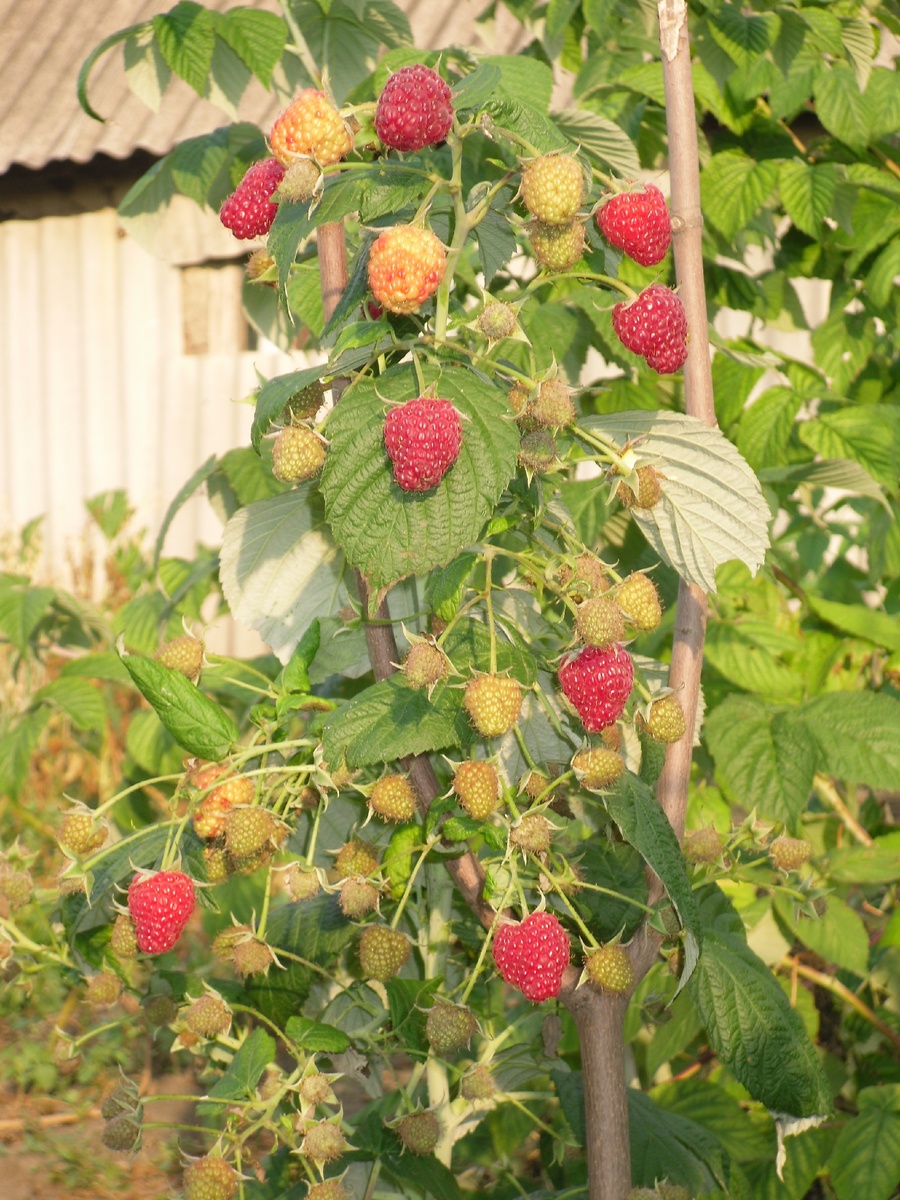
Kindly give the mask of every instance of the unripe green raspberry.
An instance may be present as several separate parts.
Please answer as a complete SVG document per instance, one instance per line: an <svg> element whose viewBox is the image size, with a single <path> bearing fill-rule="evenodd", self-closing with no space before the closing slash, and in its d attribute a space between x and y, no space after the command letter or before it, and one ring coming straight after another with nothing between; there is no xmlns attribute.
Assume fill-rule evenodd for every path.
<svg viewBox="0 0 900 1200"><path fill-rule="evenodd" d="M723 846L719 833L712 825L701 829L687 831L684 840L683 849L685 857L688 861L700 864L715 862L722 856Z"/></svg>
<svg viewBox="0 0 900 1200"><path fill-rule="evenodd" d="M339 895L339 901L341 909L344 915L352 919L357 919L376 909L379 901L379 890L366 880L358 877L349 877L342 882Z"/></svg>
<svg viewBox="0 0 900 1200"><path fill-rule="evenodd" d="M101 971L89 980L85 998L86 1003L97 1008L105 1008L110 1007L118 1001L122 990L122 983L118 976L109 971Z"/></svg>
<svg viewBox="0 0 900 1200"><path fill-rule="evenodd" d="M460 1082L460 1096L470 1102L488 1100L492 1098L496 1092L496 1086L489 1066L479 1063L465 1074Z"/></svg>
<svg viewBox="0 0 900 1200"><path fill-rule="evenodd" d="M408 939L399 931L390 929L385 925L369 925L363 932L359 945L359 959L363 974L368 978L382 982L386 982L397 974L409 958L410 946Z"/></svg>
<svg viewBox="0 0 900 1200"><path fill-rule="evenodd" d="M139 1147L141 1136L141 1127L138 1119L130 1115L122 1114L113 1118L106 1123L101 1134L102 1144L108 1149L118 1152L133 1152Z"/></svg>
<svg viewBox="0 0 900 1200"><path fill-rule="evenodd" d="M575 755L572 761L572 766L581 784L589 790L601 790L610 786L625 770L623 759L615 751L600 747L591 747Z"/></svg>
<svg viewBox="0 0 900 1200"><path fill-rule="evenodd" d="M279 432L273 445L273 473L276 479L284 483L295 485L310 479L317 475L324 463L326 451L322 439L306 426L298 425L286 427Z"/></svg>
<svg viewBox="0 0 900 1200"><path fill-rule="evenodd" d="M477 820L484 820L498 808L500 797L500 780L495 767L490 763L483 760L469 760L461 763L454 773L453 790L459 799L461 805L470 816Z"/></svg>
<svg viewBox="0 0 900 1200"><path fill-rule="evenodd" d="M579 636L586 645L602 647L624 640L625 634L625 624L622 612L615 602L604 596L597 596L583 602L576 615L576 628Z"/></svg>
<svg viewBox="0 0 900 1200"><path fill-rule="evenodd" d="M301 1098L304 1104L313 1107L336 1103L335 1093L327 1076L319 1072L307 1076L301 1081L299 1089Z"/></svg>
<svg viewBox="0 0 900 1200"><path fill-rule="evenodd" d="M183 1200L233 1200L237 1193L239 1180L234 1168L218 1156L205 1156L190 1164L184 1172L183 1185Z"/></svg>
<svg viewBox="0 0 900 1200"><path fill-rule="evenodd" d="M648 716L645 718L639 714L637 724L656 740L668 743L677 742L686 733L686 723L683 709L674 695L665 696L651 704Z"/></svg>
<svg viewBox="0 0 900 1200"><path fill-rule="evenodd" d="M397 1123L396 1130L404 1147L412 1153L423 1156L433 1153L441 1135L441 1126L435 1114L429 1111L424 1111L406 1115Z"/></svg>
<svg viewBox="0 0 900 1200"><path fill-rule="evenodd" d="M586 972L590 980L604 991L616 994L625 994L633 988L635 981L634 971L626 950L617 944L599 948L588 955L585 961Z"/></svg>
<svg viewBox="0 0 900 1200"><path fill-rule="evenodd" d="M647 510L653 508L658 502L661 497L661 490L658 473L649 465L636 469L638 488L636 493L628 484L620 483L616 492L618 499L628 508L634 507Z"/></svg>
<svg viewBox="0 0 900 1200"><path fill-rule="evenodd" d="M330 1121L320 1121L308 1127L300 1147L303 1155L317 1163L327 1163L340 1157L347 1148L347 1144L339 1125Z"/></svg>
<svg viewBox="0 0 900 1200"><path fill-rule="evenodd" d="M101 1116L108 1121L121 1114L134 1114L139 1108L139 1092L133 1081L129 1080L118 1085L114 1090L103 1102L101 1106Z"/></svg>
<svg viewBox="0 0 900 1200"><path fill-rule="evenodd" d="M285 871L285 882L292 901L300 902L315 897L320 889L318 874L315 868L309 868L300 863L294 863Z"/></svg>
<svg viewBox="0 0 900 1200"><path fill-rule="evenodd" d="M513 826L510 832L510 841L519 848L528 854L538 855L544 853L549 849L551 842L553 827L548 819L539 813L526 813L517 824Z"/></svg>
<svg viewBox="0 0 900 1200"><path fill-rule="evenodd" d="M220 997L207 993L192 1002L185 1015L185 1023L188 1029L204 1038L213 1038L218 1034L227 1032L231 1025L232 1017L231 1011Z"/></svg>
<svg viewBox="0 0 900 1200"><path fill-rule="evenodd" d="M237 944L253 934L250 925L240 924L228 926L219 932L212 941L211 949L213 954L224 961L232 962L234 950Z"/></svg>
<svg viewBox="0 0 900 1200"><path fill-rule="evenodd" d="M272 202L277 203L287 202L292 203L305 202L311 199L317 190L322 174L316 163L310 158L301 158L290 165L272 195Z"/></svg>
<svg viewBox="0 0 900 1200"><path fill-rule="evenodd" d="M34 885L30 873L24 870L16 870L0 876L0 892L7 900L12 908L17 909L29 903L33 895Z"/></svg>
<svg viewBox="0 0 900 1200"><path fill-rule="evenodd" d="M555 439L548 433L541 430L526 433L522 438L518 455L518 463L525 468L530 475L537 474L542 474L552 467L557 457L557 445Z"/></svg>
<svg viewBox="0 0 900 1200"><path fill-rule="evenodd" d="M311 1186L305 1200L350 1200L350 1196L337 1179L329 1179Z"/></svg>
<svg viewBox="0 0 900 1200"><path fill-rule="evenodd" d="M226 815L224 826L226 848L233 859L245 859L270 846L276 827L276 822L269 811L258 806L251 805L234 808Z"/></svg>
<svg viewBox="0 0 900 1200"><path fill-rule="evenodd" d="M507 394L508 403L517 419L524 414L531 397L531 393L530 389L521 384L516 383L510 388Z"/></svg>
<svg viewBox="0 0 900 1200"><path fill-rule="evenodd" d="M533 255L540 265L546 269L557 273L566 271L578 263L584 254L585 242L584 228L580 221L574 219L570 224L559 226L548 225L537 221L530 222L527 229Z"/></svg>
<svg viewBox="0 0 900 1200"><path fill-rule="evenodd" d="M599 596L609 590L609 582L602 561L594 555L586 552L575 559L573 567L566 563L559 569L558 578L561 585L569 589L572 599L579 602L589 598Z"/></svg>
<svg viewBox="0 0 900 1200"><path fill-rule="evenodd" d="M584 187L584 178L581 165L574 156L555 153L541 156L528 163L522 172L521 189L522 199L529 212L541 222L550 226L564 226L573 220L582 203Z"/></svg>
<svg viewBox="0 0 900 1200"><path fill-rule="evenodd" d="M293 395L290 399L282 412L280 419L282 424L299 424L316 416L324 401L325 386L321 381L315 381Z"/></svg>
<svg viewBox="0 0 900 1200"><path fill-rule="evenodd" d="M341 878L353 875L366 877L374 874L378 869L379 864L375 847L361 839L351 839L341 848L336 857L335 864L335 869Z"/></svg>
<svg viewBox="0 0 900 1200"><path fill-rule="evenodd" d="M470 1008L438 1000L428 1014L425 1029L425 1037L433 1051L440 1055L451 1053L469 1045L472 1037L477 1030L477 1021Z"/></svg>
<svg viewBox="0 0 900 1200"><path fill-rule="evenodd" d="M570 425L575 419L576 414L569 387L559 378L546 380L540 384L537 395L532 399L525 413L526 421L532 425L547 428L560 428Z"/></svg>
<svg viewBox="0 0 900 1200"><path fill-rule="evenodd" d="M372 812L386 820L397 822L408 822L414 817L417 809L415 792L406 776L399 774L390 774L377 781L372 788L368 800L369 807Z"/></svg>
<svg viewBox="0 0 900 1200"><path fill-rule="evenodd" d="M76 808L63 815L58 834L58 841L65 852L73 857L83 857L103 845L109 833L105 827L95 828L93 815L87 810Z"/></svg>
<svg viewBox="0 0 900 1200"><path fill-rule="evenodd" d="M813 845L804 839L800 839L787 836L782 836L775 839L769 847L769 853L773 863L776 868L786 873L797 870L811 858L813 851Z"/></svg>
<svg viewBox="0 0 900 1200"><path fill-rule="evenodd" d="M138 951L136 934L134 922L128 913L119 913L116 918L110 939L110 948L113 954L121 961L136 958Z"/></svg>
<svg viewBox="0 0 900 1200"><path fill-rule="evenodd" d="M493 301L486 304L477 321L479 330L489 339L495 341L508 337L516 329L516 313L508 304Z"/></svg>
<svg viewBox="0 0 900 1200"><path fill-rule="evenodd" d="M446 678L449 673L449 660L437 646L429 642L416 642L412 647L403 664L403 669L408 685L416 690L427 689L431 692L438 682Z"/></svg>
<svg viewBox="0 0 900 1200"><path fill-rule="evenodd" d="M648 576L640 572L636 572L626 578L616 591L615 601L624 614L629 623L639 630L646 631L656 629L661 621L662 611L656 587Z"/></svg>
<svg viewBox="0 0 900 1200"><path fill-rule="evenodd" d="M519 719L522 702L522 689L517 680L508 676L496 674L478 674L465 686L464 705L475 728L485 738L499 737L510 731Z"/></svg>
<svg viewBox="0 0 900 1200"><path fill-rule="evenodd" d="M270 948L258 938L252 937L244 941L238 942L234 947L232 954L232 963L236 973L243 978L259 974L267 975L270 967L274 962L275 958Z"/></svg>
<svg viewBox="0 0 900 1200"><path fill-rule="evenodd" d="M177 1014L177 1006L171 995L161 994L156 994L148 997L143 1004L144 1017L149 1024L160 1027L170 1024L175 1018Z"/></svg>
<svg viewBox="0 0 900 1200"><path fill-rule="evenodd" d="M199 678L203 663L204 645L201 640L190 635L185 635L166 642L155 654L155 660L170 669L177 671L193 682Z"/></svg>

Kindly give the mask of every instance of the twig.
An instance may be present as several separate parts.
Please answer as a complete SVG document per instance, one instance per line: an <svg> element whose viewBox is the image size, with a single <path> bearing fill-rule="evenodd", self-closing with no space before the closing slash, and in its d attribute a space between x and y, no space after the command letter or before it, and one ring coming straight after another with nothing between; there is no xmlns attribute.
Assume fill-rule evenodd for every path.
<svg viewBox="0 0 900 1200"><path fill-rule="evenodd" d="M778 965L779 969L788 970L834 994L852 1007L890 1042L896 1051L900 1051L900 1035L888 1025L863 1001L850 989L834 977L807 966L791 956L785 956Z"/></svg>
<svg viewBox="0 0 900 1200"><path fill-rule="evenodd" d="M831 780L825 776L817 773L814 778L814 787L819 796L828 804L857 841L866 846L872 845L873 839L856 819L847 807Z"/></svg>

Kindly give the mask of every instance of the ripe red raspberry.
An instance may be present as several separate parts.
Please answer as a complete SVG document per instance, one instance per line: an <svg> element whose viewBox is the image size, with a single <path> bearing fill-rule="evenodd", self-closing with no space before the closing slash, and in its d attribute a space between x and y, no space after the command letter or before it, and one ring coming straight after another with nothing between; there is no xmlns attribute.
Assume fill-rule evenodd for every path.
<svg viewBox="0 0 900 1200"><path fill-rule="evenodd" d="M523 202L531 214L544 225L555 226L566 226L572 221L582 204L584 181L582 168L576 157L555 153L541 156L531 161L523 170L520 190Z"/></svg>
<svg viewBox="0 0 900 1200"><path fill-rule="evenodd" d="M613 750L603 747L591 747L576 754L572 761L572 766L580 783L589 790L600 790L608 787L626 770L621 756Z"/></svg>
<svg viewBox="0 0 900 1200"><path fill-rule="evenodd" d="M567 659L560 668L558 674L563 693L577 711L587 731L597 732L616 722L623 712L633 685L633 666L630 656L619 644L603 648L587 647Z"/></svg>
<svg viewBox="0 0 900 1200"><path fill-rule="evenodd" d="M390 774L377 781L369 794L369 807L372 812L386 820L404 822L412 820L416 812L416 794L406 776L399 774Z"/></svg>
<svg viewBox="0 0 900 1200"><path fill-rule="evenodd" d="M380 234L370 249L368 264L368 280L375 299L388 311L399 314L413 313L435 293L443 279L446 267L446 250L436 235L429 230L418 226L396 226Z"/></svg>
<svg viewBox="0 0 900 1200"><path fill-rule="evenodd" d="M276 120L272 128L269 141L275 158L286 167L301 157L312 157L322 167L338 162L352 149L353 139L344 121L323 92L310 88L304 90Z"/></svg>
<svg viewBox="0 0 900 1200"><path fill-rule="evenodd" d="M600 948L589 954L585 961L586 972L590 980L602 990L616 994L624 994L631 991L635 982L635 977L633 967L625 949L618 945L609 945Z"/></svg>
<svg viewBox="0 0 900 1200"><path fill-rule="evenodd" d="M479 733L486 738L500 737L509 732L517 722L521 711L522 699L521 686L516 679L504 675L480 674L468 682L464 695L464 704L472 722Z"/></svg>
<svg viewBox="0 0 900 1200"><path fill-rule="evenodd" d="M385 446L392 463L394 479L405 492L427 492L437 485L457 459L462 443L462 425L459 413L447 399L420 397L390 410L385 418L384 433Z"/></svg>
<svg viewBox="0 0 900 1200"><path fill-rule="evenodd" d="M128 889L128 909L134 921L138 947L143 953L156 954L167 952L174 946L193 912L195 904L194 886L190 877L179 871L162 871L152 874L136 874Z"/></svg>
<svg viewBox="0 0 900 1200"><path fill-rule="evenodd" d="M621 302L615 305L612 311L613 329L626 348L644 357L650 367L660 374L672 373L680 369L687 357L688 328L683 305L674 292L660 284L653 284L641 292L635 300L629 303Z"/></svg>
<svg viewBox="0 0 900 1200"><path fill-rule="evenodd" d="M646 184L643 189L611 196L596 213L597 225L608 241L635 261L645 266L655 265L664 259L671 241L671 222L665 199L660 190L652 184Z"/></svg>
<svg viewBox="0 0 900 1200"><path fill-rule="evenodd" d="M401 151L413 151L442 142L450 130L453 118L452 95L448 85L437 72L421 64L414 64L403 68L390 76L378 99L374 120L377 136L386 146Z"/></svg>
<svg viewBox="0 0 900 1200"><path fill-rule="evenodd" d="M408 940L403 934L384 925L368 925L363 933L359 945L359 961L365 977L384 982L396 976L408 959L410 952L410 945Z"/></svg>
<svg viewBox="0 0 900 1200"><path fill-rule="evenodd" d="M272 202L271 197L283 178L285 171L284 166L274 158L269 158L251 165L233 194L226 199L220 208L220 220L238 239L248 240L264 236L268 233L277 212L277 204Z"/></svg>
<svg viewBox="0 0 900 1200"><path fill-rule="evenodd" d="M575 265L583 256L585 244L584 226L576 219L565 225L550 225L536 220L528 223L527 232L534 257L543 268L554 272L563 272Z"/></svg>
<svg viewBox="0 0 900 1200"><path fill-rule="evenodd" d="M184 1200L233 1200L238 1188L238 1177L233 1167L220 1157L206 1156L191 1163L185 1170L183 1182L183 1192Z"/></svg>
<svg viewBox="0 0 900 1200"><path fill-rule="evenodd" d="M325 445L320 437L310 429L302 425L284 427L275 438L272 450L273 476L281 482L296 485L314 477L324 464L326 453Z"/></svg>
<svg viewBox="0 0 900 1200"><path fill-rule="evenodd" d="M477 820L484 820L498 807L500 796L500 781L496 769L491 763L481 760L470 760L461 763L454 774L453 790L459 798L461 805L470 816Z"/></svg>
<svg viewBox="0 0 900 1200"><path fill-rule="evenodd" d="M496 933L492 948L494 960L504 980L520 988L527 999L539 1002L559 994L563 974L570 961L570 945L568 937L556 916L546 912L534 912L517 924L504 924Z"/></svg>

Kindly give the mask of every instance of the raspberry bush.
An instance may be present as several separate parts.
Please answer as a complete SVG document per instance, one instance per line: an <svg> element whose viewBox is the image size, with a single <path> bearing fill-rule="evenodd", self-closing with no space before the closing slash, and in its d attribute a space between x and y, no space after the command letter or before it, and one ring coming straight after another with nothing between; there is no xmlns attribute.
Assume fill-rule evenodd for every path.
<svg viewBox="0 0 900 1200"><path fill-rule="evenodd" d="M11 574L0 591L0 624L21 659L53 670L0 738L0 778L24 804L33 755L55 720L71 721L104 769L69 780L52 854L11 840L0 863L0 952L24 1008L32 975L49 972L100 1017L97 1032L58 1033L57 1061L71 1063L114 1020L197 1074L199 1102L183 1139L182 1195L326 1200L491 1195L773 1197L888 1198L898 1173L895 839L884 794L897 784L896 503L896 171L885 139L897 89L874 55L893 8L811 4L695 5L678 39L684 7L602 3L508 4L533 39L518 57L416 50L391 0L289 0L283 14L183 4L120 35L129 52L237 103L235 59L273 92L273 119L263 131L240 122L178 148L122 202L125 226L148 199L181 189L248 241L247 315L283 345L303 326L308 361L257 388L249 446L206 464L171 508L203 485L226 518L221 547L186 565L158 554L142 575L123 551L135 594L105 623ZM705 305L804 321L793 280L832 278L832 309L805 363L746 338L709 337ZM104 1099L104 1145L124 1156L138 1151L156 1099L128 1080ZM269 653L248 663L210 655L197 631L217 602L264 639ZM573 84L573 104L551 109L553 74ZM698 177L694 99L706 144ZM814 101L821 141L803 142ZM863 1153L878 1131L883 1162Z"/></svg>

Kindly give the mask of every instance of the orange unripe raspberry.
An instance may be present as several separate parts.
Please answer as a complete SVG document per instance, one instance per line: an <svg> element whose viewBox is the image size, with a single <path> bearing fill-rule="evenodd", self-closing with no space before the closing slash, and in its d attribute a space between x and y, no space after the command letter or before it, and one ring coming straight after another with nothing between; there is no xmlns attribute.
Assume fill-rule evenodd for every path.
<svg viewBox="0 0 900 1200"><path fill-rule="evenodd" d="M436 292L444 277L446 266L446 249L433 232L419 226L398 226L382 232L370 249L368 264L369 285L377 301L388 311L399 314L414 313Z"/></svg>
<svg viewBox="0 0 900 1200"><path fill-rule="evenodd" d="M533 160L523 170L521 184L521 196L526 207L537 220L549 226L563 226L572 221L581 206L584 188L584 178L581 166L576 157L562 154L547 154Z"/></svg>
<svg viewBox="0 0 900 1200"><path fill-rule="evenodd" d="M301 157L312 157L323 167L339 161L352 149L353 139L344 121L323 92L310 88L304 90L276 120L270 134L270 143L274 157L286 167Z"/></svg>
<svg viewBox="0 0 900 1200"><path fill-rule="evenodd" d="M437 646L429 642L421 641L413 645L403 664L403 671L409 686L417 690L426 689L430 691L449 674L449 660Z"/></svg>

